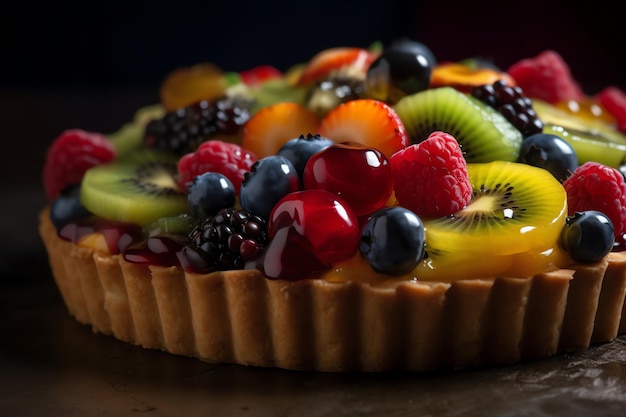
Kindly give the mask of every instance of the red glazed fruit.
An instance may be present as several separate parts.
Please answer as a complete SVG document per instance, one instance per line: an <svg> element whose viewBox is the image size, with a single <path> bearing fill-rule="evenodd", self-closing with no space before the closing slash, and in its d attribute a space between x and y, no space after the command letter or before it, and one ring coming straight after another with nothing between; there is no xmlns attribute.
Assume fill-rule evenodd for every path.
<svg viewBox="0 0 626 417"><path fill-rule="evenodd" d="M584 93L579 85L572 76L569 66L557 52L550 50L546 50L535 57L521 60L509 67L507 72L523 90L526 96L543 100L553 104L562 101L573 100L578 101L584 99Z"/></svg>
<svg viewBox="0 0 626 417"><path fill-rule="evenodd" d="M568 179L562 182L567 194L568 215L572 216L577 212L583 212L589 210L595 210L604 213L613 223L616 238L620 237L626 230L626 184L623 176L618 170L596 162L587 162L577 168Z"/></svg>
<svg viewBox="0 0 626 417"><path fill-rule="evenodd" d="M60 194L62 190L71 185L80 183L86 171L90 168L113 160L116 156L116 150L113 144L101 134L89 132L79 129L65 130L60 136L56 138L48 152L43 171L43 185L47 197L51 202Z"/></svg>
<svg viewBox="0 0 626 417"><path fill-rule="evenodd" d="M379 150L359 145L335 144L313 155L306 164L303 176L304 189L322 189L339 195L346 201L359 217L370 214L385 205L392 194L393 186L390 167L387 159Z"/></svg>
<svg viewBox="0 0 626 417"><path fill-rule="evenodd" d="M626 94L620 88L613 86L609 86L602 90L596 96L597 101L602 105L607 112L613 116L617 123L617 129L626 134Z"/></svg>
<svg viewBox="0 0 626 417"><path fill-rule="evenodd" d="M360 232L357 216L345 201L335 194L322 190L305 190L286 195L277 203L272 212L268 224L268 230L271 241L266 249L263 268L267 277L277 279L299 279L308 276L312 273L324 271L335 263L347 259L355 254L358 248Z"/></svg>
<svg viewBox="0 0 626 417"><path fill-rule="evenodd" d="M231 182L235 188L236 195L238 195L245 173L250 171L252 166L258 160L255 154L244 149L239 145L216 140L210 140L201 144L195 152L184 155L178 162L179 186L187 192L188 186L196 176L208 172L217 172L227 177Z"/></svg>
<svg viewBox="0 0 626 417"><path fill-rule="evenodd" d="M344 73L364 77L370 65L375 59L377 55L364 48L354 47L337 47L327 49L322 51L317 54L306 63L298 81L298 85L309 85L315 82L328 78L330 74Z"/></svg>
<svg viewBox="0 0 626 417"><path fill-rule="evenodd" d="M432 133L425 141L415 144L393 155L390 161L395 187L395 197L401 205L424 217L442 217L452 214L466 206L472 198L472 188L467 169L466 163L458 143L454 137L446 133L438 131Z"/></svg>

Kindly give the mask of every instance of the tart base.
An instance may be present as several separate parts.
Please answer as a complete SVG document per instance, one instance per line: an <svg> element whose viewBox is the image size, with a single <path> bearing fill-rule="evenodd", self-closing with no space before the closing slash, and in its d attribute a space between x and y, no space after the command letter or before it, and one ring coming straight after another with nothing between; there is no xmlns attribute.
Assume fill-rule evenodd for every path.
<svg viewBox="0 0 626 417"><path fill-rule="evenodd" d="M49 218L48 208L40 212L39 231L49 256L52 273L69 313L79 322L91 326L93 330L148 349L157 349L210 362L332 372L433 371L502 366L585 349L594 344L610 342L619 334L626 333L626 252L612 253L598 263L581 265L524 278L503 277L443 282L403 282L391 288L353 282L337 283L314 279L297 281L269 280L256 270L227 271L201 275L185 272L179 267L147 266L125 262L119 255L103 255L59 238Z"/></svg>

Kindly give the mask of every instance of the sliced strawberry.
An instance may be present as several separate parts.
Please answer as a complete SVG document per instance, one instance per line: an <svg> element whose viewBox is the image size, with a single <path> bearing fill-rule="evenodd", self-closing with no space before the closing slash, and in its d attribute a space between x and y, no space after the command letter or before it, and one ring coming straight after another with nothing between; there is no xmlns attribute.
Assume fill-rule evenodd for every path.
<svg viewBox="0 0 626 417"><path fill-rule="evenodd" d="M351 74L357 74L364 77L370 65L378 55L367 49L356 47L336 47L323 50L308 61L303 69L298 82L299 85L307 85L327 78L332 72Z"/></svg>
<svg viewBox="0 0 626 417"><path fill-rule="evenodd" d="M599 92L595 97L595 98L606 111L614 117L617 123L617 129L626 134L626 92L615 86L608 86Z"/></svg>
<svg viewBox="0 0 626 417"><path fill-rule="evenodd" d="M282 72L273 66L269 65L260 65L247 70L242 71L239 73L242 82L251 87L257 86L264 82L268 80L281 78L283 76Z"/></svg>
<svg viewBox="0 0 626 417"><path fill-rule="evenodd" d="M578 101L583 99L585 95L580 86L575 80L572 75L569 66L558 53L552 50L547 50L532 58L522 59L507 69L508 73L524 91L525 95L531 98L541 99L550 103L554 104L561 101L573 100Z"/></svg>
<svg viewBox="0 0 626 417"><path fill-rule="evenodd" d="M260 159L267 156L276 154L283 144L289 140L309 133L316 134L320 121L319 117L313 112L299 103L293 102L279 102L263 108L253 115L244 127L242 144L243 148L252 152Z"/></svg>
<svg viewBox="0 0 626 417"><path fill-rule="evenodd" d="M65 131L55 139L48 151L43 170L43 185L47 197L51 202L69 185L80 183L86 171L90 168L113 160L116 156L116 150L113 144L103 135L78 129L72 129Z"/></svg>
<svg viewBox="0 0 626 417"><path fill-rule="evenodd" d="M369 147L378 148L388 159L394 153L405 148L409 143L409 138L403 123L393 108L381 101L370 99L356 99L344 103L331 110L322 120L317 132L337 143L346 142L356 142Z"/></svg>

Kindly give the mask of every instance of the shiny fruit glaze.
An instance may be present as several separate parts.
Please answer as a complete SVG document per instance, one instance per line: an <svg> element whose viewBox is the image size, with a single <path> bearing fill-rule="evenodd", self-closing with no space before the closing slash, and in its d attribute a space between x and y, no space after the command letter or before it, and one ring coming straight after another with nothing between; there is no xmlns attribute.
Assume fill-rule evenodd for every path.
<svg viewBox="0 0 626 417"><path fill-rule="evenodd" d="M573 114L586 119L594 121L598 121L598 120L613 126L616 124L616 120L597 100L587 97L581 100L571 100L561 101L553 105L558 108L571 114Z"/></svg>
<svg viewBox="0 0 626 417"><path fill-rule="evenodd" d="M266 250L263 266L265 274L270 278L294 279L303 277L310 271L324 271L334 264L350 257L357 251L360 237L358 218L350 206L337 195L323 190L305 190L288 194L279 201L273 209L268 222L268 231L271 240Z"/></svg>
<svg viewBox="0 0 626 417"><path fill-rule="evenodd" d="M343 198L355 212L359 216L367 215L384 206L391 196L393 189L393 184L390 165L387 159L381 152L374 148L365 147L360 145L335 144L312 156L304 168L303 183L305 189L322 189L335 193Z"/></svg>

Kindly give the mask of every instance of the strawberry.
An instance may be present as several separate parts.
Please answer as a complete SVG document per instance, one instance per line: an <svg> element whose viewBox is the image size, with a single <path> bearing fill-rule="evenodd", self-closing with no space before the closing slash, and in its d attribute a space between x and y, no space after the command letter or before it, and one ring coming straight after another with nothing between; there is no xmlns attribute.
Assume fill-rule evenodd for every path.
<svg viewBox="0 0 626 417"><path fill-rule="evenodd" d="M337 73L354 74L364 77L370 65L375 59L377 55L367 49L356 47L336 47L323 50L310 59L305 65L298 81L298 85L309 85L317 81L327 79L331 73Z"/></svg>
<svg viewBox="0 0 626 417"><path fill-rule="evenodd" d="M94 166L112 161L116 156L116 150L113 144L102 134L89 132L79 129L71 129L63 132L55 139L48 151L43 170L43 185L47 197L51 202L68 186L80 183L86 171Z"/></svg>
<svg viewBox="0 0 626 417"><path fill-rule="evenodd" d="M250 171L252 166L257 160L257 156L253 153L246 150L237 144L225 142L218 140L210 140L201 144L195 152L186 154L178 161L178 185L187 193L188 186L196 176L208 172L217 172L227 177L235 187L235 191L238 196L245 173Z"/></svg>
<svg viewBox="0 0 626 417"><path fill-rule="evenodd" d="M321 121L318 133L332 140L336 143L347 142L356 142L368 147L376 148L388 158L394 153L406 147L409 143L409 138L403 123L393 108L385 103L374 99L356 99L341 104L330 111Z"/></svg>
<svg viewBox="0 0 626 417"><path fill-rule="evenodd" d="M412 145L394 154L390 159L390 163L394 184L395 196L400 205L423 217L441 217L450 215L464 208L470 201L472 197L472 188L465 160L458 142L451 134L435 130L425 141Z"/></svg>
<svg viewBox="0 0 626 417"><path fill-rule="evenodd" d="M299 103L293 102L279 102L262 108L250 118L244 127L243 133L242 146L255 154L259 159L268 156L276 154L287 141L309 133L316 134L320 121L319 117L313 112Z"/></svg>
<svg viewBox="0 0 626 417"><path fill-rule="evenodd" d="M273 66L269 65L260 65L252 68L248 70L241 71L239 74L242 82L251 87L257 86L268 80L280 78L283 76L282 72Z"/></svg>
<svg viewBox="0 0 626 417"><path fill-rule="evenodd" d="M608 86L599 92L595 97L595 98L606 111L614 117L617 123L617 129L626 134L626 93L616 86Z"/></svg>
<svg viewBox="0 0 626 417"><path fill-rule="evenodd" d="M568 215L589 210L601 211L612 221L616 238L620 237L626 230L626 183L622 174L616 169L590 160L577 168L568 179L562 182L567 194Z"/></svg>
<svg viewBox="0 0 626 417"><path fill-rule="evenodd" d="M567 64L559 54L552 50L546 50L535 57L521 60L509 67L507 72L523 90L528 97L533 98L540 99L553 104L558 102L571 100L578 101L582 100L585 96L580 86L573 77Z"/></svg>

